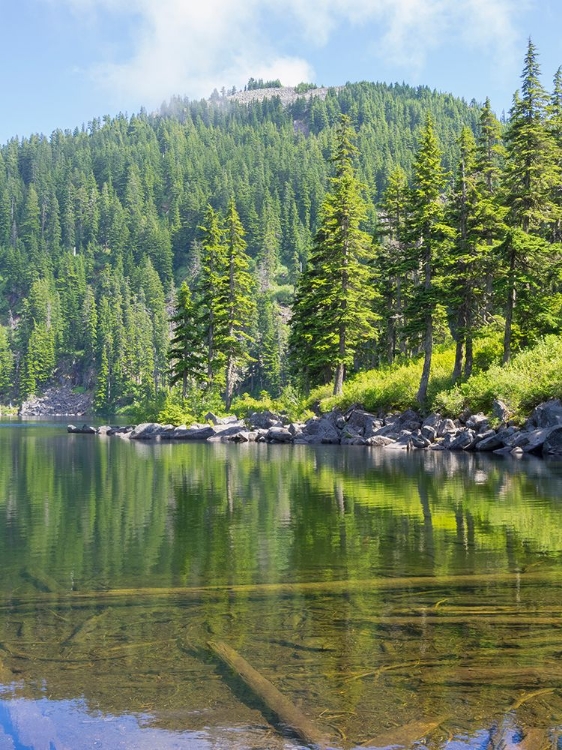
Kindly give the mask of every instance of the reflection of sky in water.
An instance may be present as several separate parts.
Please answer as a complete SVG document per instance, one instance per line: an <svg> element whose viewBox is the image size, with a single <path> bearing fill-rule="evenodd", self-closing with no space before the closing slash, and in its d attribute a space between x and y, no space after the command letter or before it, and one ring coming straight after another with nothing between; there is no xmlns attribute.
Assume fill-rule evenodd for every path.
<svg viewBox="0 0 562 750"><path fill-rule="evenodd" d="M35 701L15 698L11 700L0 700L0 750L249 750L266 747L263 734L255 737L255 745L249 737L251 729L242 741L236 736L240 729L214 729L207 732L186 731L174 732L153 728L144 724L150 717L139 717L130 715L116 716L88 712L86 703L80 700L56 701L45 699ZM515 750L523 737L508 713L501 725L491 729L478 731L471 735L457 735L442 746L442 750L486 750L493 745L492 738L500 739L500 745ZM288 739L282 744L283 750L306 750L301 745ZM370 746L363 745L352 750L369 750ZM414 743L414 748L425 748L423 743Z"/></svg>
<svg viewBox="0 0 562 750"><path fill-rule="evenodd" d="M0 699L0 750L94 750L199 750L205 750L218 747L215 742L200 732L171 732L142 726L142 721L133 716L116 716L88 713L84 701L62 701L14 699L9 701Z"/></svg>

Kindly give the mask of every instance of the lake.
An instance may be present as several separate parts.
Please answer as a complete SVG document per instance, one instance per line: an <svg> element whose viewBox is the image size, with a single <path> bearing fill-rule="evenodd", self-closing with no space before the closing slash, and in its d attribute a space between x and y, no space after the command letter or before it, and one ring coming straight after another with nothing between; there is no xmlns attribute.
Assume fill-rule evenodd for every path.
<svg viewBox="0 0 562 750"><path fill-rule="evenodd" d="M64 423L13 422L0 424L0 750L144 749L303 748L308 743L211 650L219 644L235 650L336 748L425 745L452 750L517 746L530 750L556 745L562 722L562 462L437 452L406 453L361 447L142 443L120 438L67 434Z"/></svg>

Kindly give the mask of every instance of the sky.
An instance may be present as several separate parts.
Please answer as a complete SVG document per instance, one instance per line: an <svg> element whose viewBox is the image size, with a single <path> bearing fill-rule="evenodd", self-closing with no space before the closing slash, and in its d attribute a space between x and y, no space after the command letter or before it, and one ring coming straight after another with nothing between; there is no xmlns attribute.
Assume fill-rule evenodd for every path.
<svg viewBox="0 0 562 750"><path fill-rule="evenodd" d="M0 120L0 142L41 132L48 136L56 129L75 129L98 117L156 109L175 94L193 99L208 98L214 88L242 88L249 78L280 79L285 86L305 81L329 86L358 81L404 82L415 86L422 85L482 103L488 95L497 114L509 111L514 93L518 86L529 36L538 50L544 85L550 91L554 74L562 62L562 0L0 0L0 70L3 105Z"/></svg>

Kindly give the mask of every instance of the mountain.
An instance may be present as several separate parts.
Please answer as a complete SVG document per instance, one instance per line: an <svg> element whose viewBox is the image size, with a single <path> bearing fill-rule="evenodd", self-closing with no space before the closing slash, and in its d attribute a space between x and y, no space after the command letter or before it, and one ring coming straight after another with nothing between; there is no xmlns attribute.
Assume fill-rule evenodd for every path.
<svg viewBox="0 0 562 750"><path fill-rule="evenodd" d="M157 113L96 119L81 129L9 140L0 150L0 396L5 402L38 391L56 376L96 393L107 408L144 398L165 384L172 290L186 278L191 285L200 268L201 227L207 205L224 212L232 196L244 228L259 300L253 340L276 339L281 362L276 380L285 382L283 358L287 312L295 281L306 261L330 175L335 126L343 112L349 115L357 132L360 177L368 204L367 232L376 231L376 206L392 169L399 164L410 174L418 133L427 113L432 113L446 171L452 171L458 156L457 139L464 124L476 131L480 107L426 88L363 82L334 88L314 88L303 92L281 87L218 95L198 102L176 97ZM248 389L272 388L272 380L259 351L254 351L254 364L243 385Z"/></svg>

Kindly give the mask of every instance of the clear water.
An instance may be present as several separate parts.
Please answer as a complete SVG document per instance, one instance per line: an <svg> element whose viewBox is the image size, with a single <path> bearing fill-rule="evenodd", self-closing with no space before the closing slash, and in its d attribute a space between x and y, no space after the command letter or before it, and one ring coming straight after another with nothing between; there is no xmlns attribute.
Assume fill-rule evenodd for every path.
<svg viewBox="0 0 562 750"><path fill-rule="evenodd" d="M316 729L325 747L344 748L424 744L451 750L519 746L531 750L555 745L562 722L562 463L440 453L402 453L356 447L139 443L116 437L68 435L63 424L26 422L0 425L0 749L79 750L83 748L297 748L311 745L298 726L288 727L273 705L214 654L209 644L226 644L271 683Z"/></svg>

